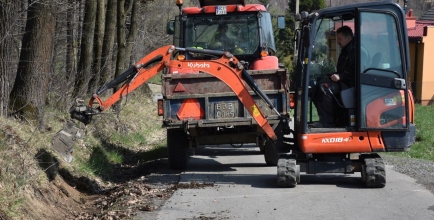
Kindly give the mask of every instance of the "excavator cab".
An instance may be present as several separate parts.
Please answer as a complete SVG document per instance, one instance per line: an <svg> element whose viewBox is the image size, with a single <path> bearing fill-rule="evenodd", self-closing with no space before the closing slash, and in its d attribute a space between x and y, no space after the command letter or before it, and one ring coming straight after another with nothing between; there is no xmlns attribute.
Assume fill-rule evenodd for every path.
<svg viewBox="0 0 434 220"><path fill-rule="evenodd" d="M295 17L301 23L296 33L297 60L294 80L292 87L295 93L295 105L294 120L295 142L291 154L281 155L278 164L278 185L292 188L300 180L300 171L308 174L323 173L346 173L361 172L363 182L369 187L384 187L386 182L384 164L377 152L403 151L408 150L415 140L415 126L413 120L414 105L412 95L408 88L407 78L410 63L405 10L394 2L372 2L323 9L312 13L302 12ZM349 26L354 34L355 64L352 72L354 80L351 86L332 88L337 84L331 82L329 76L335 72L340 50L336 36L337 29L343 26ZM316 127L311 125L320 118L313 102L320 91L333 98L334 125L329 127Z"/></svg>
<svg viewBox="0 0 434 220"><path fill-rule="evenodd" d="M312 133L360 131L381 131L387 134L407 133L413 129L413 104L411 94L407 86L407 75L409 71L409 54L405 16L401 7L392 3L370 3L357 5L325 9L312 14L304 13L300 14L301 27L298 31L297 43L298 47L297 68L293 86L296 90L295 117L295 128L299 133L308 134ZM335 89L327 88L328 95L333 97L335 117L335 126L328 129L310 127L311 123L318 119L315 107L312 102L317 92L323 92L324 88L320 88L324 82L330 82L329 75L336 72L336 64L339 56L340 50L336 37L336 30L344 25L350 27L354 32L355 58L354 79L354 85Z"/></svg>

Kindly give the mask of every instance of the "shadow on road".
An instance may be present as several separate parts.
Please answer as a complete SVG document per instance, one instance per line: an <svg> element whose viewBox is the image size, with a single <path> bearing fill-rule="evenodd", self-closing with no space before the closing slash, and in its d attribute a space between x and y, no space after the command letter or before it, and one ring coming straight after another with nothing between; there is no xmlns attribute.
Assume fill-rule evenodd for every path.
<svg viewBox="0 0 434 220"><path fill-rule="evenodd" d="M205 156L212 158L214 158L218 156L244 156L255 155L259 155L263 154L259 151L259 148L254 145L244 145L243 147L239 148L234 148L229 145L218 145L216 146L206 146L200 147L196 149L196 155Z"/></svg>
<svg viewBox="0 0 434 220"><path fill-rule="evenodd" d="M361 177L356 177L357 174L348 175L342 174L320 174L322 175L314 174L307 174L303 175L303 173L300 178L301 180L301 185L336 185L337 187L344 188L348 188L361 189L366 188L363 184L361 180Z"/></svg>
<svg viewBox="0 0 434 220"><path fill-rule="evenodd" d="M202 147L196 150L195 156L191 157L188 164L187 169L181 176L181 182L188 183L193 182L224 184L249 185L256 188L278 188L277 183L277 168L273 166L267 166L261 153L257 147L253 145L249 145L241 148L233 148L227 145L221 146L210 146ZM361 181L360 175L354 174L349 175L339 174L325 174L315 175L301 173L301 185L335 185L342 188L352 188L356 189L365 188Z"/></svg>

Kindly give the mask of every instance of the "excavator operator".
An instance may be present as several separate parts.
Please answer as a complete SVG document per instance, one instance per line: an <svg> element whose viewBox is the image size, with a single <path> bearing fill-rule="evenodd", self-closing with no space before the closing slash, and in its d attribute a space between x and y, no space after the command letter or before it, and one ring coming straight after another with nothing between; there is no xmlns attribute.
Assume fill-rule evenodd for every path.
<svg viewBox="0 0 434 220"><path fill-rule="evenodd" d="M331 82L329 82L325 88L324 84L319 84L320 88L316 89L316 93L313 101L318 112L319 122L315 123L311 126L320 128L323 127L335 127L335 121L333 108L334 102L332 95L339 93L339 91L350 87L354 87L355 69L355 49L352 29L347 26L343 26L337 29L337 42L341 49L338 59L337 66L337 72L333 73L329 76ZM333 94L330 94L329 87L333 93Z"/></svg>

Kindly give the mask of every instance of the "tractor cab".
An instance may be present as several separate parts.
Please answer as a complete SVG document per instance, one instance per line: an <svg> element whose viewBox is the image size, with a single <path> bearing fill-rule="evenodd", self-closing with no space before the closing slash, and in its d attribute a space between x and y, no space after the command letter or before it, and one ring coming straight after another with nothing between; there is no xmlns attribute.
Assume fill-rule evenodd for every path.
<svg viewBox="0 0 434 220"><path fill-rule="evenodd" d="M202 0L199 7L188 7L182 8L179 4L181 14L168 23L167 33L175 35L173 44L178 47L204 49L224 51L229 51L239 59L251 64L256 60L262 57L275 54L276 50L273 31L272 17L263 5L257 4L245 4L244 0L209 1ZM186 53L186 59L194 60L215 59L215 57L199 53ZM270 62L266 57L265 62Z"/></svg>
<svg viewBox="0 0 434 220"><path fill-rule="evenodd" d="M406 23L404 10L398 5L394 3L375 3L371 3L351 5L325 9L313 13L301 12L296 18L300 23L300 29L296 30L297 47L298 51L294 89L296 94L295 115L295 128L298 133L348 132L357 131L383 131L382 136L387 138L389 136L405 136L409 131L414 132L413 117L413 101L407 85L407 77L409 70L409 54ZM354 35L353 40L355 52L355 63L353 73L354 82L349 86L340 86L333 88L337 83L331 82L330 75L336 72L336 66L341 50L338 44L336 30L344 25L350 27ZM326 128L315 128L311 126L318 118L317 111L313 102L320 92L326 92L333 99L334 127Z"/></svg>

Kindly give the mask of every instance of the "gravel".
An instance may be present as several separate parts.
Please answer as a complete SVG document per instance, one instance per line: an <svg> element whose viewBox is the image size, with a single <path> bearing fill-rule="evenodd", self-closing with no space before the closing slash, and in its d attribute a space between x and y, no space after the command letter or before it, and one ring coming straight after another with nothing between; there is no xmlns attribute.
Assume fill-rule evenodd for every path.
<svg viewBox="0 0 434 220"><path fill-rule="evenodd" d="M390 155L381 155L386 165L392 165L394 170L409 176L415 179L417 183L421 184L428 190L434 193L434 162L426 160L410 158L406 158Z"/></svg>

